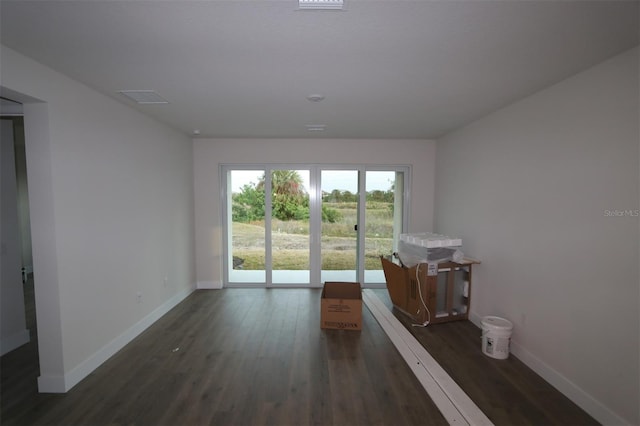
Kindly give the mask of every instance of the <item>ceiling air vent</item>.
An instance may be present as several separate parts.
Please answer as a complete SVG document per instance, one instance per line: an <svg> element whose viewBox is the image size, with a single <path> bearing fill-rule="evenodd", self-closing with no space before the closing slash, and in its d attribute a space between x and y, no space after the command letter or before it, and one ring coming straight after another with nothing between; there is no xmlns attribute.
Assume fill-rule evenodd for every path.
<svg viewBox="0 0 640 426"><path fill-rule="evenodd" d="M122 90L117 92L129 98L139 104L168 104L169 102L163 98L153 90Z"/></svg>
<svg viewBox="0 0 640 426"><path fill-rule="evenodd" d="M299 9L304 10L343 10L343 0L299 0Z"/></svg>

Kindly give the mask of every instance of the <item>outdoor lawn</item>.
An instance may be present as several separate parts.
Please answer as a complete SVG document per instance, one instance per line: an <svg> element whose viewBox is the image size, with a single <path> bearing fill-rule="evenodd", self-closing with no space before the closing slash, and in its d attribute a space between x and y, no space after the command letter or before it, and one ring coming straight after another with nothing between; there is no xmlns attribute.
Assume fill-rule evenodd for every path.
<svg viewBox="0 0 640 426"><path fill-rule="evenodd" d="M273 170L270 177L271 193L271 222L272 270L309 270L309 218L310 214L309 195L304 188L304 180L296 170ZM265 270L265 178L264 174L257 181L242 186L232 194L232 253L234 260L234 268L246 270ZM356 232L354 228L358 222L357 212L359 196L346 189L334 189L322 192L321 214L322 218L321 245L322 270L348 270L356 268ZM365 270L381 270L380 255L391 255L393 243L394 191L390 182L387 191L378 190L367 191L365 198Z"/></svg>
<svg viewBox="0 0 640 426"><path fill-rule="evenodd" d="M357 221L357 213L354 203L326 203L327 207L337 210L341 213L341 219L334 223L322 222L322 270L338 270L355 268L355 235L354 226ZM309 270L309 220L293 220L285 221L274 219L272 223L272 265L274 270ZM381 270L380 255L389 255L392 251L392 233L393 213L389 203L373 202L367 204L366 218L367 218L365 245L365 270ZM247 223L233 222L233 255L244 260L242 270L265 270L265 226L263 220Z"/></svg>

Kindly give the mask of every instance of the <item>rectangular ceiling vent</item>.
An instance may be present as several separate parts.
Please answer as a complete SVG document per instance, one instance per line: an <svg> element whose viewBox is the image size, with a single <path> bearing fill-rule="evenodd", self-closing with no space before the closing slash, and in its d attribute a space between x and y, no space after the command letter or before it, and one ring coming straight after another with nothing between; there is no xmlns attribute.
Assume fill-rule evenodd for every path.
<svg viewBox="0 0 640 426"><path fill-rule="evenodd" d="M152 90L122 90L117 92L129 98L139 104L167 104L170 103L159 95L159 94Z"/></svg>
<svg viewBox="0 0 640 426"><path fill-rule="evenodd" d="M299 9L304 10L343 10L343 0L299 0Z"/></svg>

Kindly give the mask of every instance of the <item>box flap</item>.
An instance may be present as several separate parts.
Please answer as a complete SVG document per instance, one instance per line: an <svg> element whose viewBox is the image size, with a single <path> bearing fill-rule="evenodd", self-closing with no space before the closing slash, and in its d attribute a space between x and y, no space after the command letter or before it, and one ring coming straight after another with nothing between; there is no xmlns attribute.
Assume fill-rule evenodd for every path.
<svg viewBox="0 0 640 426"><path fill-rule="evenodd" d="M381 260L383 270L387 283L403 282L406 278L406 269L382 257Z"/></svg>
<svg viewBox="0 0 640 426"><path fill-rule="evenodd" d="M381 257L381 260L389 294L394 305L399 306L405 306L407 301L408 296L407 291L408 291L407 282L407 269L400 266Z"/></svg>
<svg viewBox="0 0 640 426"><path fill-rule="evenodd" d="M361 288L360 283L354 282L325 282L322 294L322 298L339 299L362 299Z"/></svg>

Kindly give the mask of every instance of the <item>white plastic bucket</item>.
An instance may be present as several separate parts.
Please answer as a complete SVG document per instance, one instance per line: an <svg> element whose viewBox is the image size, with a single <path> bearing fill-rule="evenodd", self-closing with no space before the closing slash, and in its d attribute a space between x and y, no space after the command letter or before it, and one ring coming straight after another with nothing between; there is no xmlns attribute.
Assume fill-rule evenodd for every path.
<svg viewBox="0 0 640 426"><path fill-rule="evenodd" d="M506 319L494 316L487 316L482 319L482 350L485 355L497 359L507 359L509 355L509 348L510 340L513 328L513 324Z"/></svg>

